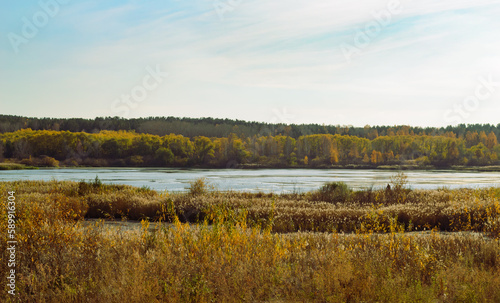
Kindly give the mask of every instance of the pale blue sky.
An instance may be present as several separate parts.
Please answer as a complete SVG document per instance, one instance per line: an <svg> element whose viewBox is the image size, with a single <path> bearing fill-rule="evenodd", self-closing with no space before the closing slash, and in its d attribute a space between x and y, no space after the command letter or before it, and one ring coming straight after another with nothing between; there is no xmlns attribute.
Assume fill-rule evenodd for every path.
<svg viewBox="0 0 500 303"><path fill-rule="evenodd" d="M284 123L318 123L363 126L405 124L424 126L441 126L460 123L500 123L500 0L457 1L337 0L327 1L287 0L267 1L261 0L79 1L33 0L15 1L0 0L0 113L43 117L150 116L213 117ZM169 75L150 76L152 70L158 70ZM374 16L383 12L385 23ZM347 56L346 49L358 51ZM40 3L51 3L45 10ZM121 95L132 95L128 102Z"/></svg>

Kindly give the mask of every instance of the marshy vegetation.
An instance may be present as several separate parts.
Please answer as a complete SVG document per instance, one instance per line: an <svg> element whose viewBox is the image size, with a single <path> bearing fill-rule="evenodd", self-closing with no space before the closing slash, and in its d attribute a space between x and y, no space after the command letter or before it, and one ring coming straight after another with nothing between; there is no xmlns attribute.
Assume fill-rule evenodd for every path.
<svg viewBox="0 0 500 303"><path fill-rule="evenodd" d="M387 188L353 191L342 183L329 183L312 193L278 194L234 192L221 192L213 189L202 179L193 181L188 193L157 192L147 188L103 184L97 178L91 182L27 181L3 182L0 187L1 192L16 191L18 256L17 295L14 301L5 291L0 294L0 301L25 302L239 302L294 302L403 302L424 301L455 302L500 302L500 188L464 189L412 190L407 186L405 176L399 174ZM106 227L102 221L91 225L82 224L87 217L120 220L142 220L142 228L119 232ZM0 222L2 230L7 230L6 200L2 199ZM5 276L7 271L6 253L2 253L0 272ZM1 233L1 250L6 252L7 233Z"/></svg>

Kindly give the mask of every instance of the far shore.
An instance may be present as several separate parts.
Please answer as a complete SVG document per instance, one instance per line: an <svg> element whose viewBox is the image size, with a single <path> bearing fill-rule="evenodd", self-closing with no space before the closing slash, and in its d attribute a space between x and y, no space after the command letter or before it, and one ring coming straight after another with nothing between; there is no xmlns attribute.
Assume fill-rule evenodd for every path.
<svg viewBox="0 0 500 303"><path fill-rule="evenodd" d="M412 171L426 171L441 170L464 171L500 172L500 165L480 166L462 166L440 167L429 165L424 166L412 165L378 165L380 166L350 164L346 165L316 166L306 166L302 165L286 166L265 165L255 164L244 164L232 165L229 167L216 167L200 166L178 167L141 166L65 166L63 165L55 167L41 166L34 166L11 162L0 162L0 170L16 170L39 169L50 169L97 168L107 168L111 169L124 168L159 168L182 169L211 169L215 170L234 169L316 169L320 170L329 169L350 169L354 170L361 169L379 170L384 171L390 170L397 171L401 170Z"/></svg>

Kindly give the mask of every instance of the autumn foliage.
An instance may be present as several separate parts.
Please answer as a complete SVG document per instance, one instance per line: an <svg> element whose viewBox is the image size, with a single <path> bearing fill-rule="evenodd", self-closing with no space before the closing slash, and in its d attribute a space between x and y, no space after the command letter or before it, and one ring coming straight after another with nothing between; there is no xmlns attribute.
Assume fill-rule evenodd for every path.
<svg viewBox="0 0 500 303"><path fill-rule="evenodd" d="M464 136L458 137L452 133L438 136L407 134L377 136L372 139L348 135L317 134L300 136L296 139L286 135L244 137L231 134L226 137L211 137L197 136L191 138L175 134L171 134L163 136L123 131L103 131L96 133L25 129L0 134L0 157L12 161L23 161L27 164L48 166L64 165L69 166L159 166L191 167L195 166L210 167L235 167L241 165L260 167L335 167L343 166L374 167L382 165L404 165L412 167L421 167L482 166L499 164L500 148L495 133L475 132L467 132Z"/></svg>

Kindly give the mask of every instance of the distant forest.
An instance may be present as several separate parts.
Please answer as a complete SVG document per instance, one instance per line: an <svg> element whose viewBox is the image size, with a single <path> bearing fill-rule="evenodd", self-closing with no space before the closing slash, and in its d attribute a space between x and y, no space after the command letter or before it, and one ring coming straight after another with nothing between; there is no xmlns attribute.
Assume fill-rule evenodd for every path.
<svg viewBox="0 0 500 303"><path fill-rule="evenodd" d="M461 125L442 128L424 128L405 126L368 126L362 127L322 125L316 124L298 125L273 124L223 119L203 118L198 119L166 117L127 119L113 117L90 119L76 119L32 118L0 115L0 161L38 166L141 166L176 167L314 167L321 168L344 167L360 168L390 166L406 166L410 168L440 168L500 165L500 145L497 139L500 134L500 125Z"/></svg>
<svg viewBox="0 0 500 303"><path fill-rule="evenodd" d="M484 132L488 134L492 131L498 138L500 134L500 125L482 124L464 124L439 128L431 127L391 126L366 126L362 127L313 124L294 124L251 122L227 119L205 118L150 117L146 118L127 119L118 117L100 117L93 119L71 118L66 119L58 118L35 118L7 115L0 115L0 133L11 132L23 129L44 130L96 133L103 130L112 130L117 131L121 130L162 136L170 134L176 134L191 138L199 136L222 138L234 134L241 138L257 136L271 136L282 135L297 139L301 136L316 134L349 135L372 140L379 136L414 135L447 136L452 132L457 137L464 137L469 132Z"/></svg>

